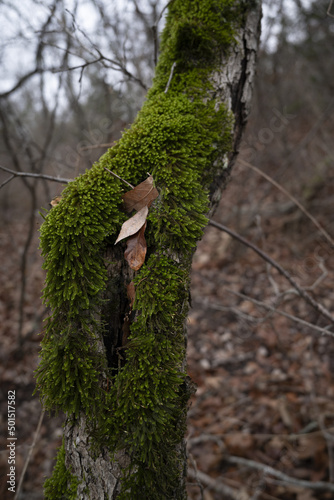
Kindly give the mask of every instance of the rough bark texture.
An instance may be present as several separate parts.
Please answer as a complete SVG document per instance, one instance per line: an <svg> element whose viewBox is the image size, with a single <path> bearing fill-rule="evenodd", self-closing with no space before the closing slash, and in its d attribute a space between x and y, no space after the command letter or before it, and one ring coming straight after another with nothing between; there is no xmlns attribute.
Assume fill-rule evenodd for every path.
<svg viewBox="0 0 334 500"><path fill-rule="evenodd" d="M210 196L211 206L209 214L211 216L217 207L229 176L238 154L238 149L251 107L252 93L256 67L256 57L260 35L261 23L261 2L257 2L254 7L249 11L244 28L240 29L236 37L237 44L231 46L228 56L222 56L221 65L213 73L211 78L216 94L219 98L232 112L235 119L233 136L233 149L228 158L222 161L226 168L220 170L211 187L211 191Z"/></svg>
<svg viewBox="0 0 334 500"><path fill-rule="evenodd" d="M46 221L42 241L50 279L45 296L55 311L48 327L38 381L46 407L58 406L68 413L64 436L66 459L48 485L46 498L57 499L56 488L62 498L90 499L94 500L124 498L132 500L185 499L186 452L183 438L188 398L193 390L185 372L186 331L184 322L189 306L189 275L194 247L201 236L208 204L207 191L210 186L209 206L211 214L216 207L235 159L242 132L249 112L260 28L261 2L207 0L187 2L172 1L156 78L139 118L123 140L105 155L93 169L68 188L63 202L57 206ZM115 238L110 228L110 216L114 218L116 229L124 219L120 205L122 191L106 173L104 166L115 169L134 185L151 168L160 196L153 205L148 227L148 251L145 265L135 277L136 299L131 328L130 344L124 349L124 336L130 309L125 289L134 275L125 264L121 249L109 247L105 261L108 277L106 287L100 262L104 240ZM93 326L98 308L102 317L103 332ZM69 256L58 279L57 261L61 267L64 255ZM219 14L226 26L227 34L219 31ZM241 19L230 28L224 14L234 21L233 16ZM67 232L62 231L70 209L71 215ZM175 57L180 58L173 75L170 71ZM66 245L73 245L73 255L67 253ZM74 257L79 259L84 255L77 270ZM67 493L62 487L66 473ZM99 207L91 216L91 207ZM213 24L205 26L206 18Z"/></svg>
<svg viewBox="0 0 334 500"><path fill-rule="evenodd" d="M90 447L90 442L91 438L86 429L86 420L83 415L79 420L72 424L68 421L65 427L65 445L66 459L65 464L79 480L79 483L76 494L76 499L115 499L120 492L120 480L122 468L128 466L130 461L129 457L123 452L118 452L112 460L107 448L103 448L98 456L93 456Z"/></svg>

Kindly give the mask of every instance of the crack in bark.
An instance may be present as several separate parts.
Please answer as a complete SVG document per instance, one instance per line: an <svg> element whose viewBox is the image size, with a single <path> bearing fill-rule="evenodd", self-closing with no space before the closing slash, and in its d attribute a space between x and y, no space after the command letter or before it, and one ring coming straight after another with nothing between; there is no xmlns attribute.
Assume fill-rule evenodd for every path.
<svg viewBox="0 0 334 500"><path fill-rule="evenodd" d="M108 283L103 298L105 302L101 312L102 320L104 327L103 341L105 346L109 369L110 367L114 373L117 373L119 367L124 365L125 355L122 348L124 343L124 333L125 319L130 317L130 307L128 297L127 299L126 285L132 280L134 273L125 262L123 256L123 249L122 245L107 247L105 258L108 276Z"/></svg>

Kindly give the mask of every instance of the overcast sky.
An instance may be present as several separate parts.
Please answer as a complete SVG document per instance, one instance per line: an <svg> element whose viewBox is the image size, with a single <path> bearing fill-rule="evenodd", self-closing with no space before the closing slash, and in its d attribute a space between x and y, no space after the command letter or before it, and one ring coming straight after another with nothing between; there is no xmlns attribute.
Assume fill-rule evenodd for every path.
<svg viewBox="0 0 334 500"><path fill-rule="evenodd" d="M1 68L0 91L5 91L11 88L16 81L17 75L21 75L35 65L36 33L50 14L51 1L29 0L0 0L0 62ZM63 23L62 15L66 16L69 26L71 26L71 14L74 10L76 2L78 5L75 17L77 28L81 28L98 45L103 43L103 30L101 30L101 19L96 9L89 0L62 0L67 11L63 12L57 11L55 15L56 21L52 28L58 25L58 29L62 29ZM263 5L262 40L266 41L268 47L274 50L276 37L280 27L275 21L281 2L276 0L264 0ZM107 15L112 19L121 16L128 19L133 9L133 4L131 0L102 0ZM284 0L284 4L292 20L295 14L294 0ZM56 63L53 53L48 62L46 55L46 61L51 66ZM82 60L73 56L71 64L81 64ZM140 48L140 40L138 36L134 50ZM311 0L301 0L304 5L309 5ZM161 0L161 8L165 6L166 1ZM140 4L145 7L145 0L141 0ZM57 39L57 43L61 45L62 41ZM78 36L84 38L77 30ZM88 41L82 41L88 46ZM111 78L117 78L114 74Z"/></svg>

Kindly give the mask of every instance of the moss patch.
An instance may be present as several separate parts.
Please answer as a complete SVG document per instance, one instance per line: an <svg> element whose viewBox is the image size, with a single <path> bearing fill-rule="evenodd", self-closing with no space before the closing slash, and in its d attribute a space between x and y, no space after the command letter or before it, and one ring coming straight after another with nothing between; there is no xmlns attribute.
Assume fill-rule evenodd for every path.
<svg viewBox="0 0 334 500"><path fill-rule="evenodd" d="M65 465L65 448L63 443L59 450L56 458L57 462L53 471L53 476L45 481L44 486L44 496L45 500L58 500L62 499L67 500L75 500L77 497L76 493L79 482L76 477L69 472Z"/></svg>

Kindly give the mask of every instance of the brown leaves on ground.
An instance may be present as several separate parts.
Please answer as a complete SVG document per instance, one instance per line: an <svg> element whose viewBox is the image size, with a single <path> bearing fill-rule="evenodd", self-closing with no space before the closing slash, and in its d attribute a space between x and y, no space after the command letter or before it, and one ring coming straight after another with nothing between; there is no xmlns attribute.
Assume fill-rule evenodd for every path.
<svg viewBox="0 0 334 500"><path fill-rule="evenodd" d="M267 465L298 480L330 482L334 463L328 451L334 432L333 376L334 370L333 337L314 334L310 329L277 314L269 314L250 301L231 292L246 293L250 298L256 297L271 304L291 286L274 271L267 272L265 264L253 253L210 227L198 246L194 261L192 280L192 308L189 319L188 356L188 372L199 387L189 410L188 431L189 466L209 476L213 483L204 484L211 500L219 500L226 497L211 486L222 482L240 493L243 487L247 490L247 498L291 500L331 500L334 492L316 490L278 481L269 475L250 466L228 463L228 457L241 457L256 464ZM303 287L312 286L323 272L315 260L320 245L316 234L305 242L309 230L302 225L296 234L286 227L278 211L267 223L263 232L266 249L284 267L295 273ZM214 218L224 220L230 214L229 224L241 224L237 214L242 213L242 223L248 239L256 240L260 226L254 225L251 230L253 194L247 182L225 192L224 204ZM299 297L290 295L290 300L282 301L277 308L315 323L326 324ZM333 288L334 254L323 245L328 275L314 293L326 304L326 300L334 301ZM194 500L201 498L198 486L188 485L188 497ZM236 213L236 191L241 203ZM302 269L300 262L315 264ZM273 287L273 279L277 285L278 293ZM274 193L267 203L273 203Z"/></svg>
<svg viewBox="0 0 334 500"><path fill-rule="evenodd" d="M133 189L124 194L123 199L125 212L129 213L136 209L137 213L124 222L115 244L128 237L126 252L123 254L131 269L138 271L142 266L145 260L147 248L146 242L144 234L146 226L146 220L149 210L150 205L158 197L158 192L154 185L153 177L149 176L148 178Z"/></svg>

